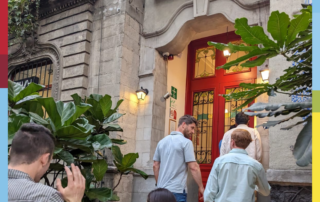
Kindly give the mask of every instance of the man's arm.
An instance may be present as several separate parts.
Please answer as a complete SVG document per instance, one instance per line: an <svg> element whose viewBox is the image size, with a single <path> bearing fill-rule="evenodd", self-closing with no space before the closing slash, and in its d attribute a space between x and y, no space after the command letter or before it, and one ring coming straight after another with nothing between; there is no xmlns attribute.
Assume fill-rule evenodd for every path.
<svg viewBox="0 0 320 202"><path fill-rule="evenodd" d="M188 162L187 165L188 163L188 168L190 171L199 188L199 192L203 195L204 189L202 181L201 173L200 168L197 162Z"/></svg>
<svg viewBox="0 0 320 202"><path fill-rule="evenodd" d="M256 138L255 141L256 155L257 161L261 162L262 154L262 149L261 138L259 133L255 128L254 130Z"/></svg>
<svg viewBox="0 0 320 202"><path fill-rule="evenodd" d="M219 190L218 184L218 180L216 168L216 167L215 163L212 168L207 182L205 191L204 192L204 202L211 202L215 201L216 196Z"/></svg>
<svg viewBox="0 0 320 202"><path fill-rule="evenodd" d="M154 161L153 168L154 173L155 177L156 183L158 182L159 171L160 167L160 162L156 161Z"/></svg>
<svg viewBox="0 0 320 202"><path fill-rule="evenodd" d="M268 183L265 171L266 170L262 169L258 172L257 181L256 191L257 191L262 194L262 195L267 196L270 194L270 190L271 188L269 184Z"/></svg>

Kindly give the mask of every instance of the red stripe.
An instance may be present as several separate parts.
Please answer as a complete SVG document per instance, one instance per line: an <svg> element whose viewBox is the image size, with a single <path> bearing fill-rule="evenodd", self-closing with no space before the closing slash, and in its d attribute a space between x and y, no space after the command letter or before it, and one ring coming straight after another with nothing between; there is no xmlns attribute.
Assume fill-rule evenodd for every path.
<svg viewBox="0 0 320 202"><path fill-rule="evenodd" d="M8 55L0 55L0 88L7 88L8 86Z"/></svg>
<svg viewBox="0 0 320 202"><path fill-rule="evenodd" d="M8 86L7 78L8 74L8 26L8 1L6 0L0 0L0 25L1 29L0 34L0 88L7 88Z"/></svg>
<svg viewBox="0 0 320 202"><path fill-rule="evenodd" d="M7 55L8 53L8 1L6 0L0 0L0 25L1 29L0 34L0 55ZM2 76L2 72L1 70L1 74ZM1 66L3 66L2 63ZM1 81L2 79L2 78L0 79Z"/></svg>

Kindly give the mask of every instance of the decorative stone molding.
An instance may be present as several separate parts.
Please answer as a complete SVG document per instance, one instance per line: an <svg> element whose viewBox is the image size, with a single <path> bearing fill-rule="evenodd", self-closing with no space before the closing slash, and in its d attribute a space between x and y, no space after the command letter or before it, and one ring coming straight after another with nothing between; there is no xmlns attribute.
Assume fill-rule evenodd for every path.
<svg viewBox="0 0 320 202"><path fill-rule="evenodd" d="M14 70L16 66L26 63L46 58L50 58L52 62L53 72L52 95L52 96L55 100L59 100L60 98L60 85L62 77L61 76L61 64L63 64L62 58L59 49L57 48L52 44L46 43L48 44L36 43L31 47L25 44L24 42L20 47L18 51L17 51L11 55L9 55L8 64L8 76Z"/></svg>
<svg viewBox="0 0 320 202"><path fill-rule="evenodd" d="M194 13L194 17L198 17L203 16L208 14L208 8L209 0L193 0Z"/></svg>
<svg viewBox="0 0 320 202"><path fill-rule="evenodd" d="M197 0L192 0L194 1L189 1L183 4L175 11L173 15L168 22L164 27L154 32L147 33L145 32L142 33L142 36L147 39L148 38L159 36L165 33L171 26L175 20L179 15L181 13L186 9L192 7L194 7L194 17L200 17L198 16L208 15L208 9L210 2L214 2L218 0L201 0L203 1ZM269 6L270 4L269 0L261 1L257 1L253 3L244 3L243 0L230 0L239 6L240 7L246 10L253 10L264 7ZM198 10L200 9L201 5L206 7L207 8L202 11L204 12L199 13ZM230 20L233 18L229 17L228 17L226 13L222 13Z"/></svg>
<svg viewBox="0 0 320 202"><path fill-rule="evenodd" d="M57 2L48 1L43 4L45 5L40 6L40 10L39 17L40 20L47 18L70 9L80 6L87 3L94 5L97 0L66 0L59 3Z"/></svg>
<svg viewBox="0 0 320 202"><path fill-rule="evenodd" d="M267 172L267 180L272 183L276 184L293 185L310 185L312 182L312 171L310 170L282 170L268 169Z"/></svg>

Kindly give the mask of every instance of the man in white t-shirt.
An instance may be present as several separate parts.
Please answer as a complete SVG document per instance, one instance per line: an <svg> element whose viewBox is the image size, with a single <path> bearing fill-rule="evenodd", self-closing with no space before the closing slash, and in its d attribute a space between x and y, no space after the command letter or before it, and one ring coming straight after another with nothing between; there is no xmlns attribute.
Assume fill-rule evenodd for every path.
<svg viewBox="0 0 320 202"><path fill-rule="evenodd" d="M261 162L262 151L261 140L259 132L255 129L248 126L249 120L249 116L241 112L236 115L235 119L237 126L236 128L230 130L225 133L221 144L220 152L220 156L227 154L231 151L230 145L232 132L237 129L243 129L247 130L250 134L253 141L252 141L246 149L246 153L247 152L249 156L258 161Z"/></svg>

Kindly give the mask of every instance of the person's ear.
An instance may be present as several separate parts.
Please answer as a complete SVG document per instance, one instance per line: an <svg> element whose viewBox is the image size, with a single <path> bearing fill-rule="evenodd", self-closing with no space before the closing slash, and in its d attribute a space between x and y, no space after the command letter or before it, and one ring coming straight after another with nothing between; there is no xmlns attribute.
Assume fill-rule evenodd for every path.
<svg viewBox="0 0 320 202"><path fill-rule="evenodd" d="M8 154L10 155L11 153L11 148L10 146Z"/></svg>
<svg viewBox="0 0 320 202"><path fill-rule="evenodd" d="M42 155L41 154L40 161L40 162L42 166L47 165L50 160L49 157L50 159L50 153L46 153Z"/></svg>

